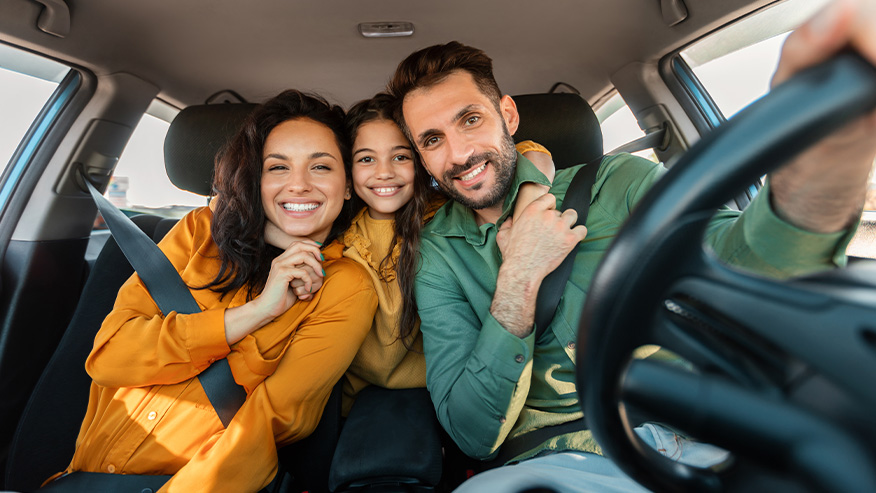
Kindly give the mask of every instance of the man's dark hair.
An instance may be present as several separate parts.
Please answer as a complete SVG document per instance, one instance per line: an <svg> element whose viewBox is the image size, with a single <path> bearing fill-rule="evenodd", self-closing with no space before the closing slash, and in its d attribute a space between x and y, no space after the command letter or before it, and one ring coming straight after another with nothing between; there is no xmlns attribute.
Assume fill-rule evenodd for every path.
<svg viewBox="0 0 876 493"><path fill-rule="evenodd" d="M387 92L395 99L394 118L409 140L413 140L402 113L402 105L405 97L412 91L433 86L441 82L453 73L462 71L470 74L481 93L488 97L498 112L502 94L493 75L491 58L481 50L455 41L444 44L431 46L413 53L400 63L387 87Z"/></svg>

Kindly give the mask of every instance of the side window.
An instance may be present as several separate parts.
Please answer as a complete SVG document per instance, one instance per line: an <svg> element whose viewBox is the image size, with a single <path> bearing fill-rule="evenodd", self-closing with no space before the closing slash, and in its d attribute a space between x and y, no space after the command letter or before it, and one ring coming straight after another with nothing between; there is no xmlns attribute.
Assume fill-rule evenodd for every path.
<svg viewBox="0 0 876 493"><path fill-rule="evenodd" d="M19 164L11 163L14 153L46 104L69 71L67 66L15 48L0 44L0 175L4 176L4 190L9 186L13 186L14 182L23 170L25 159Z"/></svg>
<svg viewBox="0 0 876 493"><path fill-rule="evenodd" d="M166 104L156 101L142 118L133 133L116 167L106 195L118 207L130 212L155 214L167 217L180 218L195 207L206 205L206 198L177 188L169 180L165 170L163 148L170 121L177 111Z"/></svg>
<svg viewBox="0 0 876 493"><path fill-rule="evenodd" d="M632 112L619 94L615 92L612 96L595 111L603 133L603 149L607 153L620 146L646 135L640 128ZM659 161L655 153L650 149L633 153L655 162Z"/></svg>
<svg viewBox="0 0 876 493"><path fill-rule="evenodd" d="M712 106L702 110L709 120L716 124L731 118L739 111L768 92L771 78L778 62L782 46L790 32L825 4L827 0L787 0L775 6L760 12L726 28L684 49L680 53L682 59L694 75ZM862 224L846 252L852 256L876 258L876 161L871 173ZM718 114L709 116L710 109ZM691 87L691 92L696 92L697 88Z"/></svg>

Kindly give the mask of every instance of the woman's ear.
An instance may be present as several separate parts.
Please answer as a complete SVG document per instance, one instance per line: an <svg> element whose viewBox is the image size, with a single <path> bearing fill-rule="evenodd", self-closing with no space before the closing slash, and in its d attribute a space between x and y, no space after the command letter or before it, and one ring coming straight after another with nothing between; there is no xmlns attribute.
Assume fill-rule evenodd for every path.
<svg viewBox="0 0 876 493"><path fill-rule="evenodd" d="M352 186L348 183L345 190L344 200L350 200L352 197Z"/></svg>

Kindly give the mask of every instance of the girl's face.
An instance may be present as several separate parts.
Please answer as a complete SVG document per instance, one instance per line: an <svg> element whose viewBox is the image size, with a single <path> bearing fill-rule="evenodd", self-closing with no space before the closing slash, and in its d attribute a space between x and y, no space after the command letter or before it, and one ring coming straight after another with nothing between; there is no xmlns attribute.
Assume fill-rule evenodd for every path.
<svg viewBox="0 0 876 493"><path fill-rule="evenodd" d="M261 184L262 205L268 221L288 236L290 241L307 238L320 242L324 242L342 208L345 198L350 198L350 191L345 175L343 159L334 134L327 126L307 118L299 118L281 123L270 132L264 144Z"/></svg>
<svg viewBox="0 0 876 493"><path fill-rule="evenodd" d="M354 190L367 205L370 216L376 219L389 219L394 218L395 213L413 197L414 165L412 152L410 144L396 124L386 120L372 120L359 127L353 147L353 159L352 174Z"/></svg>

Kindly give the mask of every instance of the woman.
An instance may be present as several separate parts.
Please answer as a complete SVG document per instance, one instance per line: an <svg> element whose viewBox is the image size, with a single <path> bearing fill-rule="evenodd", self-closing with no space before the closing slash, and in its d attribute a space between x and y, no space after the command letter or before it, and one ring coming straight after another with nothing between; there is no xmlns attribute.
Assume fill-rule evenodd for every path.
<svg viewBox="0 0 876 493"><path fill-rule="evenodd" d="M420 231L423 225L447 199L430 185L430 177L419 163L410 143L391 117L393 101L389 94L379 93L372 99L359 102L348 111L346 122L347 130L353 142L352 163L352 179L356 202L363 206L344 235L344 256L354 260L367 269L375 285L379 301L373 326L345 376L343 414L348 414L357 393L369 384L388 388L406 388L425 387L425 362L413 290ZM546 148L530 141L517 144L517 150L534 162L549 179L553 179L554 167ZM531 183L522 185L515 212L546 192L548 188Z"/></svg>
<svg viewBox="0 0 876 493"><path fill-rule="evenodd" d="M125 474L174 474L161 491L258 491L270 482L277 469L276 444L284 445L307 436L316 427L332 387L348 366L371 325L377 300L369 276L358 264L342 257L342 245L332 240L349 224L351 190L347 171L349 149L343 124L343 111L320 98L288 90L256 109L217 161L215 187L222 198L214 210L199 208L182 219L159 245L180 273L203 312L190 315L160 313L136 274L121 288L115 306L98 333L85 367L93 380L88 409L68 472L85 471ZM225 429L195 378L213 362L227 356L235 381L246 389L248 399ZM317 293L308 293L321 282Z"/></svg>

